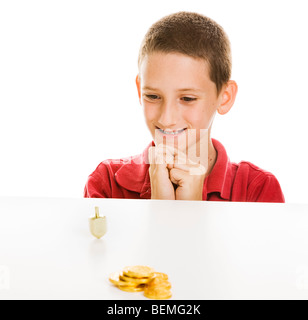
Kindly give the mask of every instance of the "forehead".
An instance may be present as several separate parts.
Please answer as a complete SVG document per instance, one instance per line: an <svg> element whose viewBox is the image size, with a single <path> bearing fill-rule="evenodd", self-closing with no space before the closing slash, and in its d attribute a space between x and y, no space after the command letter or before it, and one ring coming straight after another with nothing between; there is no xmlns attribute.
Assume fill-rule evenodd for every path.
<svg viewBox="0 0 308 320"><path fill-rule="evenodd" d="M214 83L210 80L209 73L209 66L207 60L194 58L180 53L167 53L155 52L145 56L140 65L140 75L143 86L150 86L167 88L172 87L186 87L188 88L193 87L201 89L212 85Z"/></svg>

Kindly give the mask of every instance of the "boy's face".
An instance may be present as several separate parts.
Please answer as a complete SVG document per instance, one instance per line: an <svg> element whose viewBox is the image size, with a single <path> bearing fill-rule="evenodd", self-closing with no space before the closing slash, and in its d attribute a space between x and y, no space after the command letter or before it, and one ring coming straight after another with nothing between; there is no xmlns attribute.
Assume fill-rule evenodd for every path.
<svg viewBox="0 0 308 320"><path fill-rule="evenodd" d="M186 145L187 135L191 132L195 132L196 142L200 141L200 129L206 129L210 132L213 120L217 109L221 102L221 94L217 96L217 91L215 83L210 80L208 63L205 60L197 59L178 53L164 53L157 52L145 57L141 63L139 75L136 80L140 101L144 108L144 114L146 122L156 145L162 142L167 143L175 140L180 149L181 144Z"/></svg>

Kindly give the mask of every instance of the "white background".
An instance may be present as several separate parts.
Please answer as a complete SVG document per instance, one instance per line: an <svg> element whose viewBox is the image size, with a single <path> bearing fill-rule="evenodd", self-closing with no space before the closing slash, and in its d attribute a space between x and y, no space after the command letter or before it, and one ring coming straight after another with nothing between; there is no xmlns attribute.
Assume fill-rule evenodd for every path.
<svg viewBox="0 0 308 320"><path fill-rule="evenodd" d="M135 86L138 50L143 36L152 24L165 15L183 10L199 12L210 17L223 26L231 40L233 55L233 78L239 84L239 92L234 107L226 116L217 115L214 123L212 136L223 143L232 161L247 160L275 174L280 182L287 202L307 202L306 140L308 135L307 121L308 47L307 33L308 25L306 1L233 1L193 1L79 1L75 0L29 1L0 0L0 196L29 196L82 197L84 185L88 176L103 159L129 156L140 153L152 141L145 125Z"/></svg>

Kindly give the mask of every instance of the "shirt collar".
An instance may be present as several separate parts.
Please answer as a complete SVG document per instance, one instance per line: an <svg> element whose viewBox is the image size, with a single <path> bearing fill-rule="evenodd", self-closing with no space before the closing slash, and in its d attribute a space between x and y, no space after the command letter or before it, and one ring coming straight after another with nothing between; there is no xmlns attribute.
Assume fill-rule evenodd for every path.
<svg viewBox="0 0 308 320"><path fill-rule="evenodd" d="M219 192L221 197L226 200L230 200L231 193L232 175L232 166L225 149L223 145L217 140L212 138L213 145L217 152L216 162L209 176L205 180L203 194L204 199L207 199L207 194L215 192Z"/></svg>
<svg viewBox="0 0 308 320"><path fill-rule="evenodd" d="M116 174L115 179L119 185L128 190L139 193L141 198L150 198L151 185L150 182L149 171L148 150L151 146L155 146L154 141L152 141L141 154L123 159L123 164ZM213 145L217 152L216 162L209 176L205 179L203 191L203 199L206 200L208 193L219 192L221 197L226 200L230 200L230 194L232 178L231 163L224 147L220 142L212 138Z"/></svg>

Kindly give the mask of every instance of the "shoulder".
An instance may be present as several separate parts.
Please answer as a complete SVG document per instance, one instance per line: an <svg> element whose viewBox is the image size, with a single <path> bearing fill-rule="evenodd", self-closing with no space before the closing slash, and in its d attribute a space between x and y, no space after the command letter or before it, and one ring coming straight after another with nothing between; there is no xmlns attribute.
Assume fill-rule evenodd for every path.
<svg viewBox="0 0 308 320"><path fill-rule="evenodd" d="M241 161L238 163L231 162L232 170L234 171L238 174L246 176L251 180L252 180L258 177L261 178L265 178L269 176L274 176L272 173L266 170L261 168L254 164L248 161Z"/></svg>
<svg viewBox="0 0 308 320"><path fill-rule="evenodd" d="M123 162L119 159L108 159L103 161L96 167L96 169L89 175L88 179L88 183L97 180L110 180L110 179L119 169L123 164Z"/></svg>
<svg viewBox="0 0 308 320"><path fill-rule="evenodd" d="M234 172L234 181L241 180L241 183L245 182L247 186L247 192L246 197L247 201L252 202L285 202L284 196L282 192L281 187L278 180L275 175L268 171L261 168L250 162L246 161L242 161L237 164L232 162L232 169Z"/></svg>
<svg viewBox="0 0 308 320"><path fill-rule="evenodd" d="M124 165L131 163L131 157L126 157L128 158L112 159L107 159L101 162L96 168L91 175L97 175L99 176L106 175L106 173L115 173Z"/></svg>
<svg viewBox="0 0 308 320"><path fill-rule="evenodd" d="M212 139L213 144L217 152L217 160L207 180L207 193L215 193L219 192L221 197L226 200L232 201L267 202L284 202L284 198L278 181L272 173L259 167L248 161L242 161L238 163L232 162L230 160L223 145L215 139Z"/></svg>
<svg viewBox="0 0 308 320"><path fill-rule="evenodd" d="M125 197L124 193L129 191L138 192L142 189L148 167L145 158L146 150L142 154L116 159L107 159L101 162L89 176L84 191L84 197L101 197L106 198L121 197Z"/></svg>
<svg viewBox="0 0 308 320"><path fill-rule="evenodd" d="M111 198L112 192L112 187L113 181L115 174L121 167L125 163L125 159L108 159L101 162L96 168L88 177L84 190L84 197L95 198Z"/></svg>

